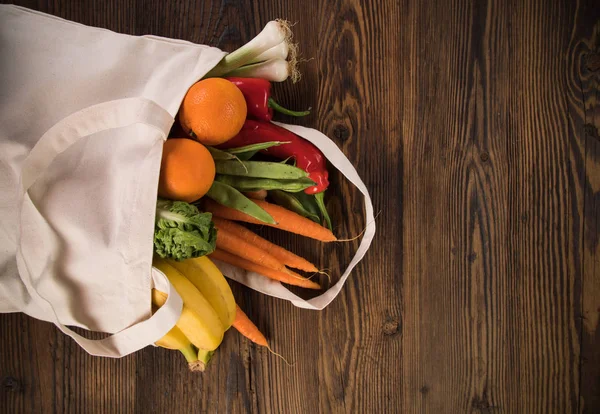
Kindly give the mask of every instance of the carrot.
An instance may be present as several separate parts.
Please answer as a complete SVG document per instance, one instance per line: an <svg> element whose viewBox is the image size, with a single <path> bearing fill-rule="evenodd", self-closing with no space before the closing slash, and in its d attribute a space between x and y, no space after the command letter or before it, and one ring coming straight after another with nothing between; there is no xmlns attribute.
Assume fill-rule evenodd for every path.
<svg viewBox="0 0 600 414"><path fill-rule="evenodd" d="M236 235L222 228L217 228L217 234L216 247L262 266L285 272L288 271L280 261L270 254L254 244L249 243Z"/></svg>
<svg viewBox="0 0 600 414"><path fill-rule="evenodd" d="M284 272L259 265L243 258L217 248L208 256L214 259L219 260L246 270L258 273L268 278L292 285L317 290L321 288L319 284L289 270Z"/></svg>
<svg viewBox="0 0 600 414"><path fill-rule="evenodd" d="M233 323L233 327L244 336L253 342L261 346L269 347L267 341L265 337L255 324L251 321L238 305L236 303L236 311L235 318Z"/></svg>
<svg viewBox="0 0 600 414"><path fill-rule="evenodd" d="M308 272L318 272L316 266L305 259L265 239L243 226L231 221L213 216L213 223L217 229L226 231L265 251L270 254L285 265Z"/></svg>
<svg viewBox="0 0 600 414"><path fill-rule="evenodd" d="M212 200L207 199L204 206L205 210L211 212L215 216L226 219L270 226L325 242L329 242L337 240L334 234L326 228L314 222L280 206L260 200L251 200L262 208L274 218L277 224L271 224L265 223L242 212L219 204Z"/></svg>
<svg viewBox="0 0 600 414"><path fill-rule="evenodd" d="M266 199L266 198L268 194L266 190L262 189L261 189L257 191L252 191L244 192L245 195L250 198L263 200Z"/></svg>
<svg viewBox="0 0 600 414"><path fill-rule="evenodd" d="M265 337L255 324L251 321L238 305L236 303L236 312L235 319L232 326L241 334L257 345L264 346L273 354L284 360L287 365L293 366L283 356L273 351L269 345Z"/></svg>

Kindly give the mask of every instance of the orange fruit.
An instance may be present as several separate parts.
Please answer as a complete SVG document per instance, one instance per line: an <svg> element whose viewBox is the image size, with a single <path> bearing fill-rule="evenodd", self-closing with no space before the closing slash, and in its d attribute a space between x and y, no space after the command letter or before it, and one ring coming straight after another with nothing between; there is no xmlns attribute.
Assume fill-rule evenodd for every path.
<svg viewBox="0 0 600 414"><path fill-rule="evenodd" d="M247 114L247 106L243 95L239 88L228 80L220 78L208 78L195 83L187 92L180 108L179 119L184 130L200 142L206 145L219 145L234 137L241 130Z"/></svg>
<svg viewBox="0 0 600 414"><path fill-rule="evenodd" d="M171 138L164 143L160 172L158 191L159 197L175 200L190 202L196 201L207 193L213 183L216 173L214 161L209 151L200 143L190 139L182 138Z"/></svg>

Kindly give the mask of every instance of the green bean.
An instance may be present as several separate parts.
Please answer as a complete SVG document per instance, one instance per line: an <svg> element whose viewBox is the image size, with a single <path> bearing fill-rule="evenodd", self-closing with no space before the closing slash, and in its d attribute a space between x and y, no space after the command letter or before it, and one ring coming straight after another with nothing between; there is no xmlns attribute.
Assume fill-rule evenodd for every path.
<svg viewBox="0 0 600 414"><path fill-rule="evenodd" d="M250 177L261 178L284 179L297 179L309 176L304 170L293 166L272 162L248 161L239 162L230 160L224 161L215 161L216 167L216 172L219 174Z"/></svg>
<svg viewBox="0 0 600 414"><path fill-rule="evenodd" d="M249 215L263 222L271 224L276 224L276 222L271 215L240 192L234 188L218 181L214 181L206 196L220 204L237 210Z"/></svg>
<svg viewBox="0 0 600 414"><path fill-rule="evenodd" d="M329 230L332 230L332 223L326 207L324 201L324 190L323 192L317 193L314 196L321 214L321 215L324 219L326 226Z"/></svg>
<svg viewBox="0 0 600 414"><path fill-rule="evenodd" d="M269 196L272 198L275 203L304 217L308 218L317 223L319 223L320 219L318 215L312 213L305 209L302 204L294 195L283 191L277 190L273 190L268 192Z"/></svg>
<svg viewBox="0 0 600 414"><path fill-rule="evenodd" d="M249 160L253 156L259 151L270 148L276 146L289 143L290 142L273 141L268 142L258 143L235 148L231 148L226 150L228 153L237 155L240 159L245 160Z"/></svg>
<svg viewBox="0 0 600 414"><path fill-rule="evenodd" d="M300 192L307 188L315 185L314 181L307 177L300 178L295 180L281 180L264 178L244 177L240 176L222 175L218 174L215 179L222 183L229 185L241 191L256 191L261 189L268 190L281 190L291 192Z"/></svg>

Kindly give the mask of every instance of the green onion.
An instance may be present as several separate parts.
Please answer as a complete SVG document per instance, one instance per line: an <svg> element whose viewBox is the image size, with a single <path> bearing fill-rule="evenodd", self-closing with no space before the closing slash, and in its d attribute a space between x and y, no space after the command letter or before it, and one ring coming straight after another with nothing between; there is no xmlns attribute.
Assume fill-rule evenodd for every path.
<svg viewBox="0 0 600 414"><path fill-rule="evenodd" d="M290 76L295 83L299 78L299 73L293 63L282 59L274 59L269 61L243 66L227 73L225 76L230 77L260 78L275 82L283 82Z"/></svg>
<svg viewBox="0 0 600 414"><path fill-rule="evenodd" d="M247 64L258 63L274 59L282 59L286 60L291 47L292 51L295 56L296 45L291 45L286 42L282 42L277 45L271 48L250 60Z"/></svg>
<svg viewBox="0 0 600 414"><path fill-rule="evenodd" d="M263 53L283 42L289 43L292 35L290 27L286 21L280 20L275 20L267 23L261 32L246 44L233 52L228 54L220 61L218 65L209 72L205 77L218 77L230 72L246 64Z"/></svg>

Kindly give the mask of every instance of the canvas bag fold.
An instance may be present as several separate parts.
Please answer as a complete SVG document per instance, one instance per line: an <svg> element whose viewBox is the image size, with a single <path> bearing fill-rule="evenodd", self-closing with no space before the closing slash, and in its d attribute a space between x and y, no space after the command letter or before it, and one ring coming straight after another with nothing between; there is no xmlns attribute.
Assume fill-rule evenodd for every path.
<svg viewBox="0 0 600 414"><path fill-rule="evenodd" d="M182 301L161 272L152 268L152 240L159 168L163 145L186 90L221 60L225 53L215 48L151 36L134 37L86 26L18 7L2 5L0 9L0 53L3 57L0 72L0 186L3 195L0 207L0 312L25 312L35 318L54 323L93 355L121 357L155 342L174 325L181 311ZM166 304L152 316L150 296L152 286L171 294ZM113 334L100 341L93 341L76 334L68 326Z"/></svg>

